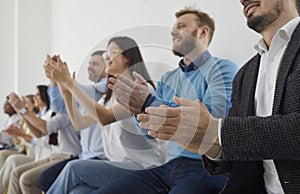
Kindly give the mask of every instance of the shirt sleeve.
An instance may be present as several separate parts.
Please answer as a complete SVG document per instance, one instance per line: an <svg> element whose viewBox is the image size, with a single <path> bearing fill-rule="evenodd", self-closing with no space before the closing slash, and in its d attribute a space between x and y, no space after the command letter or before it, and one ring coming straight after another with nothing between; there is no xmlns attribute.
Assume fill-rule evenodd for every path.
<svg viewBox="0 0 300 194"><path fill-rule="evenodd" d="M48 134L55 133L56 133L60 130L63 130L68 125L69 121L69 120L66 114L56 114L55 116L50 119L46 120L46 125Z"/></svg>
<svg viewBox="0 0 300 194"><path fill-rule="evenodd" d="M220 146L221 146L221 133L222 123L222 119L219 119L218 122L218 138ZM221 159L221 155L222 151L220 150L219 154L216 156L218 157L212 158L208 156L205 156L212 160L215 161L220 161Z"/></svg>
<svg viewBox="0 0 300 194"><path fill-rule="evenodd" d="M65 105L64 100L59 90L58 86L49 86L48 89L48 93L50 100L50 107L53 112L60 113L67 113L67 111Z"/></svg>

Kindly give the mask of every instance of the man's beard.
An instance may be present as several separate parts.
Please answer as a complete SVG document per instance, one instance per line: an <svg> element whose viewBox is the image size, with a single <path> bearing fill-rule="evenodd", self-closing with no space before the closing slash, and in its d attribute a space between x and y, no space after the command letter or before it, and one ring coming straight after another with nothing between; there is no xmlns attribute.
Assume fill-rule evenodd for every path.
<svg viewBox="0 0 300 194"><path fill-rule="evenodd" d="M182 43L179 45L178 46L174 45L172 50L174 55L181 57L185 56L186 55L196 48L196 39L197 29L195 29L189 36L186 32L184 36L185 36Z"/></svg>
<svg viewBox="0 0 300 194"><path fill-rule="evenodd" d="M249 18L247 22L248 27L259 33L260 33L266 29L269 26L278 18L282 11L282 3L280 2L278 2L273 10L272 9L269 13L259 16L253 16L253 18Z"/></svg>
<svg viewBox="0 0 300 194"><path fill-rule="evenodd" d="M100 78L100 76L95 74L89 74L89 80L94 82L98 82Z"/></svg>

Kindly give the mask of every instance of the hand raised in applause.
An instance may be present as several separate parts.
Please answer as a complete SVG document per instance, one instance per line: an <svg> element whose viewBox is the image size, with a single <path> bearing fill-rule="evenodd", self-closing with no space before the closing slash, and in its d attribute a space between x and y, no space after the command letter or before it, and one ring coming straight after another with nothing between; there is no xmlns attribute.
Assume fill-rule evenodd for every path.
<svg viewBox="0 0 300 194"><path fill-rule="evenodd" d="M109 78L109 83L108 87L113 90L114 94L115 95L118 102L124 107L131 112L135 114L141 113L142 109L142 108L150 93L148 90L147 83L143 77L139 74L135 72L133 72L133 76L136 80L134 81L122 75L118 74L114 77Z"/></svg>
<svg viewBox="0 0 300 194"><path fill-rule="evenodd" d="M19 110L25 107L25 100L23 96L22 100L15 92L11 92L13 93L10 93L8 101L12 106L15 110L17 112L19 112Z"/></svg>
<svg viewBox="0 0 300 194"><path fill-rule="evenodd" d="M20 127L17 127L13 125L9 126L6 130L3 130L3 132L11 137L22 137L25 133L24 129Z"/></svg>
<svg viewBox="0 0 300 194"><path fill-rule="evenodd" d="M146 110L147 114L139 114L137 118L140 122L141 127L149 130L149 135L153 137L165 140L169 140L174 141L186 149L192 152L202 154L209 154L212 158L219 154L218 133L218 119L212 117L205 106L199 100L193 101L188 99L173 97L176 104L180 105L180 107L176 107L174 108L166 106L154 107L148 107Z"/></svg>
<svg viewBox="0 0 300 194"><path fill-rule="evenodd" d="M54 59L47 55L47 59L44 65L44 68L46 76L50 79L64 85L68 83L68 81L72 81L72 79L66 62L63 62L60 57L61 56L58 56Z"/></svg>

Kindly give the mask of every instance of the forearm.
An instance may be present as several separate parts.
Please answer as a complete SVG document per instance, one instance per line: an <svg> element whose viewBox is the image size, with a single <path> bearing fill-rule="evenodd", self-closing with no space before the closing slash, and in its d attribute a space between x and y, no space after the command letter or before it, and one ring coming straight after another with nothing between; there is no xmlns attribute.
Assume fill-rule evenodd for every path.
<svg viewBox="0 0 300 194"><path fill-rule="evenodd" d="M224 119L224 121L221 133L222 154L224 160L262 160L271 158L275 160L300 160L300 151L298 146L294 146L300 144L300 113L294 113L287 115L275 115L268 117L259 117L255 116L243 117L231 117Z"/></svg>
<svg viewBox="0 0 300 194"><path fill-rule="evenodd" d="M106 109L103 106L99 105L101 107L96 107L96 108L98 119L101 123L103 125L109 124L119 120L121 120L129 118L133 115L118 103L117 103L110 109ZM100 110L103 109L104 108L104 110Z"/></svg>
<svg viewBox="0 0 300 194"><path fill-rule="evenodd" d="M89 116L91 116L94 120L99 121L104 125L116 121L116 119L112 110L107 109L98 103L84 92L76 83L70 80L64 85L72 94L73 96L87 112Z"/></svg>
<svg viewBox="0 0 300 194"><path fill-rule="evenodd" d="M23 116L26 120L28 122L34 127L38 130L40 130L42 133L47 134L46 121L37 117L34 113L30 112L28 112L24 115Z"/></svg>
<svg viewBox="0 0 300 194"><path fill-rule="evenodd" d="M27 125L27 126L35 137L40 138L42 136L42 132L34 127L33 125L24 118Z"/></svg>
<svg viewBox="0 0 300 194"><path fill-rule="evenodd" d="M27 142L30 143L32 140L32 136L27 134L25 134L21 137Z"/></svg>
<svg viewBox="0 0 300 194"><path fill-rule="evenodd" d="M87 122L87 119L85 119L85 116L81 114L78 108L75 104L71 93L67 91L63 93L63 97L65 102L66 107L69 118L74 128L78 131L79 131L88 127L94 123L91 122Z"/></svg>

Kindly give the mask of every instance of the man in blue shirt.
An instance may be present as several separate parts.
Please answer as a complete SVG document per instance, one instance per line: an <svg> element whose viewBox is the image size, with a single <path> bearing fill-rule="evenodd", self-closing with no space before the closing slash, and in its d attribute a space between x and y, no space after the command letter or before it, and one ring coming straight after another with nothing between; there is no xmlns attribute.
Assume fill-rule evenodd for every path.
<svg viewBox="0 0 300 194"><path fill-rule="evenodd" d="M193 100L200 100L215 117L222 117L226 115L231 105L230 101L232 81L238 69L236 65L229 61L217 58L212 56L207 49L212 39L214 31L214 22L206 13L190 8L186 8L176 13L176 21L171 33L173 40L173 53L182 58L179 63L179 67L172 71L166 73L158 83L155 96L150 94L144 86L137 84L122 76L116 75L117 79L111 78L109 87L113 90L117 97L117 99L123 106L128 107L130 111L136 114L144 112L146 107L151 106L167 105L172 107L177 106L173 101L174 96L187 98ZM210 176L203 167L201 155L188 151L173 141L170 141L168 153L169 153L169 162L164 165L148 170L137 171L131 174L118 179L104 186L99 192L112 194L121 192L124 193L160 193L219 193L226 182L227 178L225 174L214 176ZM139 75L134 74L135 78L141 83L142 79ZM191 136L190 140L194 134L186 134ZM178 122L175 117L173 122Z"/></svg>
<svg viewBox="0 0 300 194"><path fill-rule="evenodd" d="M39 178L39 184L43 191L47 191L55 180L66 164L72 160L77 159L101 159L105 158L105 155L102 143L101 132L100 127L102 127L98 124L93 125L86 129L80 131L80 141L82 149L82 153L78 156L74 156L74 157L68 160L63 161L49 168L42 173ZM96 83L93 85L79 85L86 93L97 101L99 100L106 91L107 85L107 77L104 71L105 65L102 55L105 51L97 51L91 54L91 58L89 62L88 70L89 80ZM48 94L50 98L51 102L51 108L54 112L67 114L67 111L64 102L63 98L56 83L51 83L48 89ZM82 114L85 110L81 107L79 107Z"/></svg>

